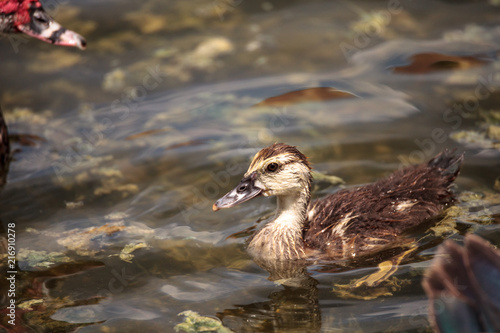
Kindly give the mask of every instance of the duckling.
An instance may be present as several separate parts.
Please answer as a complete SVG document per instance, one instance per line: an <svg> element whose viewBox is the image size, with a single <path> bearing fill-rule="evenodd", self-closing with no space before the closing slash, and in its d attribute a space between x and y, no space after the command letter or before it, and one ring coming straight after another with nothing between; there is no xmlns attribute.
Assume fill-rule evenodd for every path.
<svg viewBox="0 0 500 333"><path fill-rule="evenodd" d="M82 49L86 48L86 42L84 38L78 34L61 26L49 16L43 8L39 0L2 0L0 3L0 33L16 33L20 32L33 37L52 44L66 46L73 46Z"/></svg>
<svg viewBox="0 0 500 333"><path fill-rule="evenodd" d="M213 211L233 207L258 196L277 196L277 208L273 219L251 237L248 242L247 250L252 257L264 260L294 260L318 257L334 259L348 259L373 253L388 246L407 230L440 213L445 207L453 202L453 197L450 187L458 174L463 160L463 155L457 155L452 152L445 150L427 163L408 167L395 172L388 177L371 184L355 188L342 190L323 198L311 202L311 167L306 156L295 147L282 143L277 143L258 151L243 178L235 188L213 204Z"/></svg>

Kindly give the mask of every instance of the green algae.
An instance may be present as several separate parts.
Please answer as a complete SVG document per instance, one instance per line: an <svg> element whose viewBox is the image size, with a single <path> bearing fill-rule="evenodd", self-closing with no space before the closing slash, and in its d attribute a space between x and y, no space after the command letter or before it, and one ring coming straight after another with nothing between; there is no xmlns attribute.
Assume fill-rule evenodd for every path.
<svg viewBox="0 0 500 333"><path fill-rule="evenodd" d="M184 316L184 322L177 324L174 328L176 332L197 333L207 332L224 333L229 333L234 332L224 326L219 319L200 315L196 312L189 310L179 313L179 316Z"/></svg>
<svg viewBox="0 0 500 333"><path fill-rule="evenodd" d="M21 265L26 265L30 268L48 268L54 265L64 263L72 262L74 260L61 252L49 252L41 250L40 251L23 248L21 248L17 254L17 260L21 262Z"/></svg>
<svg viewBox="0 0 500 333"><path fill-rule="evenodd" d="M152 247L147 244L148 243L141 242L140 243L136 243L128 244L122 249L119 255L120 259L126 262L132 263L132 259L134 258L133 252L139 249L145 248L147 249Z"/></svg>

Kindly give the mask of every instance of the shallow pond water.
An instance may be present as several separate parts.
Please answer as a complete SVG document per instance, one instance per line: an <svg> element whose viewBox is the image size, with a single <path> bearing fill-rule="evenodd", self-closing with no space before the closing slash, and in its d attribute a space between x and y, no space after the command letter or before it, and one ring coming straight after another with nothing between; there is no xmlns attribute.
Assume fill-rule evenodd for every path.
<svg viewBox="0 0 500 333"><path fill-rule="evenodd" d="M178 314L189 309L207 317L218 317L226 328L238 332L428 332L427 301L420 282L442 239L449 238L462 242L465 232L474 232L500 246L500 94L500 42L499 9L493 1L452 3L445 1L280 1L258 2L236 1L148 1L140 3L129 1L69 1L50 10L57 21L87 37L89 47L84 51L54 47L31 39L1 40L0 101L9 127L14 152L6 184L0 194L0 216L4 244L9 222L15 224L17 260L17 332L136 332L170 332L185 319ZM320 174L340 176L348 187L372 182L405 165L426 161L446 147L465 152L465 166L456 182L457 208L431 231L418 231L420 250L402 263L391 281L378 287L353 290L340 287L377 270L375 263L315 263L294 287L277 283L245 253L245 239L261 217L272 213L275 201L261 197L234 208L213 213L211 204L237 184L256 151L276 141L297 145ZM340 189L318 174L313 196L317 198ZM2 316L4 330L11 327Z"/></svg>

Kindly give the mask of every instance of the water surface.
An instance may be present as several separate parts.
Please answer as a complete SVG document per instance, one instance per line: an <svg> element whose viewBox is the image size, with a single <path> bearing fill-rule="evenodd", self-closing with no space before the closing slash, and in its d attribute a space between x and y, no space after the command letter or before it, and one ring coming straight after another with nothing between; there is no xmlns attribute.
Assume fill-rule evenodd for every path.
<svg viewBox="0 0 500 333"><path fill-rule="evenodd" d="M500 246L499 209L499 83L500 8L488 2L402 1L362 1L192 2L152 0L140 3L129 1L68 1L51 12L57 20L88 38L87 51L59 48L29 39L15 47L4 37L1 50L0 100L10 129L14 151L7 182L0 195L1 224L16 223L17 277L18 326L37 332L97 332L172 331L184 318L177 314L187 310L220 318L226 327L237 332L428 332L427 300L419 283L441 240L449 237L461 242L466 232L474 232ZM347 187L372 182L407 164L425 162L442 149L455 148L466 153L465 165L455 187L461 212L432 232L421 231L418 236L427 235L419 252L400 265L392 284L346 296L338 287L377 270L374 264L319 263L308 268L309 276L302 276L298 287L278 285L244 251L245 237L260 218L273 212L274 200L262 197L232 209L212 213L212 203L238 183L255 151L276 141L296 145L309 157L316 171L343 178ZM313 196L320 197L340 188L319 180ZM340 99L328 87L347 94Z"/></svg>

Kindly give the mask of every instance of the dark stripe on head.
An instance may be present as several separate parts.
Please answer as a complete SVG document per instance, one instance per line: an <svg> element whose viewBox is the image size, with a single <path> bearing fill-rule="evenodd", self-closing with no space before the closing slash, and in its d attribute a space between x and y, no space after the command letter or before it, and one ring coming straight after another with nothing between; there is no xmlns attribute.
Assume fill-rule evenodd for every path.
<svg viewBox="0 0 500 333"><path fill-rule="evenodd" d="M309 169L311 168L308 161L306 156L299 151L295 146L291 146L283 143L276 143L259 151L254 158L249 168L250 170L259 163L268 159L275 156L286 154L291 154L295 156L299 160L305 164Z"/></svg>

